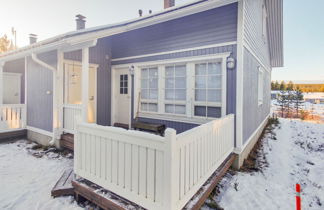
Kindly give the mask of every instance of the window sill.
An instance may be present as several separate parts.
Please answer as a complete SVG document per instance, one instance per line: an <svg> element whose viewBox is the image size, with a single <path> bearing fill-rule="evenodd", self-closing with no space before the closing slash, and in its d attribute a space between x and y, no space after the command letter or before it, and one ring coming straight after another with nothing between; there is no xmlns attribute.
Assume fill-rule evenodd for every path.
<svg viewBox="0 0 324 210"><path fill-rule="evenodd" d="M146 118L154 119L171 121L187 123L200 124L204 124L218 118L208 119L196 117L189 117L176 115L172 114L168 115L169 114L150 113L139 113L139 117Z"/></svg>

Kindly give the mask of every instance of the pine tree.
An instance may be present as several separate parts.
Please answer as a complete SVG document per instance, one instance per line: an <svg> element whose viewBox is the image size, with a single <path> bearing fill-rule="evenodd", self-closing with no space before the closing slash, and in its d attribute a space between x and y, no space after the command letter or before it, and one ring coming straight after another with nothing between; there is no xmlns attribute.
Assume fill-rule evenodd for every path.
<svg viewBox="0 0 324 210"><path fill-rule="evenodd" d="M285 107L286 105L285 109L287 113L287 117L291 117L292 110L293 106L294 95L292 91L288 90L286 92L286 100Z"/></svg>
<svg viewBox="0 0 324 210"><path fill-rule="evenodd" d="M276 79L274 86L275 86L275 90L279 90L280 89L280 85L278 81Z"/></svg>
<svg viewBox="0 0 324 210"><path fill-rule="evenodd" d="M6 51L10 50L11 41L7 38L7 35L2 36L4 37L0 37L0 53L6 52Z"/></svg>
<svg viewBox="0 0 324 210"><path fill-rule="evenodd" d="M299 116L299 112L302 108L301 107L303 106L304 102L304 100L302 92L298 86L295 92L294 99L295 111L296 109L297 119Z"/></svg>
<svg viewBox="0 0 324 210"><path fill-rule="evenodd" d="M280 85L279 90L283 91L286 90L286 85L284 81L281 81Z"/></svg>
<svg viewBox="0 0 324 210"><path fill-rule="evenodd" d="M289 81L289 82L286 89L292 91L294 87L294 85L292 81Z"/></svg>
<svg viewBox="0 0 324 210"><path fill-rule="evenodd" d="M271 83L271 90L275 90L275 84L272 80Z"/></svg>
<svg viewBox="0 0 324 210"><path fill-rule="evenodd" d="M277 100L277 104L276 104L279 108L279 112L281 113L281 117L284 117L285 108L286 108L287 99L286 92L284 91L280 91L280 93L278 95Z"/></svg>

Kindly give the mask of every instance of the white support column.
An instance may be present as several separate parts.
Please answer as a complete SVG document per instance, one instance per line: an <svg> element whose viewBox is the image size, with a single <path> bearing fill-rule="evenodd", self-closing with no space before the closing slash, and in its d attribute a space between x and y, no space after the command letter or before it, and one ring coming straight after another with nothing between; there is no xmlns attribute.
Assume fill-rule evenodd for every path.
<svg viewBox="0 0 324 210"><path fill-rule="evenodd" d="M4 93L3 88L4 88L3 85L3 72L4 62L0 62L0 105L3 104L3 91Z"/></svg>
<svg viewBox="0 0 324 210"><path fill-rule="evenodd" d="M89 48L83 48L82 51L82 121L84 122L88 122L88 109L89 105L88 101L89 95Z"/></svg>
<svg viewBox="0 0 324 210"><path fill-rule="evenodd" d="M57 126L56 124L57 131L57 135L61 135L63 132L63 107L64 87L64 54L62 51L58 51L57 54L57 82L56 93L57 99L56 97L57 103Z"/></svg>

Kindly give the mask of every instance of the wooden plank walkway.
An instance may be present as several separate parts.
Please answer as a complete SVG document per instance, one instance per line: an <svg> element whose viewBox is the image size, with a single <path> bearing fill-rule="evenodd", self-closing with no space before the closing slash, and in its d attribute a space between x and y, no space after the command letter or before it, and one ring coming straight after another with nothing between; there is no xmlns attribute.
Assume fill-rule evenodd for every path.
<svg viewBox="0 0 324 210"><path fill-rule="evenodd" d="M0 131L0 142L4 142L18 139L25 138L27 137L27 130L25 129L20 129L22 130L18 130L10 131L11 130L5 131Z"/></svg>
<svg viewBox="0 0 324 210"><path fill-rule="evenodd" d="M67 170L66 170L57 182L53 188L51 192L51 195L54 197L66 196L70 195L74 195L74 190L72 185L72 181L75 180L75 174L73 173L73 169L69 169Z"/></svg>

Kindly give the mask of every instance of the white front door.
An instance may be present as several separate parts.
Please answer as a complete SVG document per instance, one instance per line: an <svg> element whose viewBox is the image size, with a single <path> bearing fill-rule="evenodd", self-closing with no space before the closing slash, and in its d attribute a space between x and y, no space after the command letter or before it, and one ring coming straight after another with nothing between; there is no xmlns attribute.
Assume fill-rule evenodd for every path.
<svg viewBox="0 0 324 210"><path fill-rule="evenodd" d="M131 117L130 114L130 103L131 99L130 86L130 77L128 68L123 68L125 69L115 69L114 72L114 103L114 123L116 123L125 125L129 126L129 122Z"/></svg>
<svg viewBox="0 0 324 210"><path fill-rule="evenodd" d="M6 104L20 104L21 90L21 74L13 73L4 73L3 83L3 103Z"/></svg>

